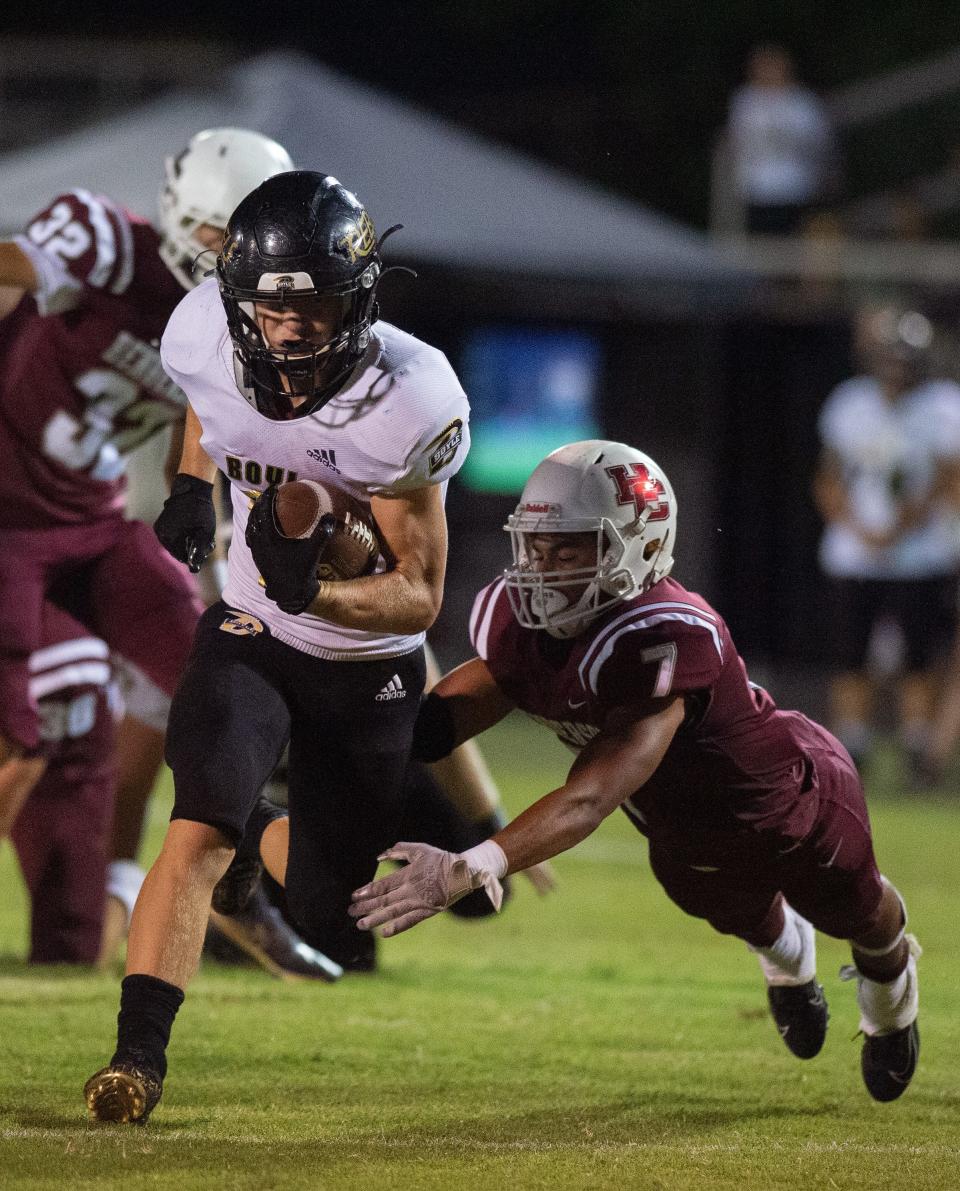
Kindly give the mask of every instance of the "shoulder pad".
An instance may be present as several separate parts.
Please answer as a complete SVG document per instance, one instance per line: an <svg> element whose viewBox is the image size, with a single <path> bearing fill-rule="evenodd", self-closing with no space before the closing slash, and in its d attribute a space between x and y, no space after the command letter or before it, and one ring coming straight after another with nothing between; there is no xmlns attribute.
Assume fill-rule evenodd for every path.
<svg viewBox="0 0 960 1191"><path fill-rule="evenodd" d="M653 667L651 681L642 683L647 689L637 692L642 696L665 697L670 694L701 688L713 681L725 661L722 625L717 615L695 604L679 600L653 600L629 608L603 625L583 657L578 671L584 688L598 696L603 685L618 684L640 682L641 669Z"/></svg>
<svg viewBox="0 0 960 1191"><path fill-rule="evenodd" d="M192 291L187 292L172 313L161 340L161 358L165 366L182 375L190 375L201 371L216 354L223 336L226 332L226 318L215 279L208 279Z"/></svg>
<svg viewBox="0 0 960 1191"><path fill-rule="evenodd" d="M475 599L469 622L469 636L474 649L483 660L488 661L491 653L491 647L514 620L505 589L504 579L499 578L482 589Z"/></svg>
<svg viewBox="0 0 960 1191"><path fill-rule="evenodd" d="M33 245L57 260L80 282L115 295L124 294L133 280L135 265L135 250L130 218L127 212L110 200L81 189L60 194L30 221L25 230L25 236Z"/></svg>

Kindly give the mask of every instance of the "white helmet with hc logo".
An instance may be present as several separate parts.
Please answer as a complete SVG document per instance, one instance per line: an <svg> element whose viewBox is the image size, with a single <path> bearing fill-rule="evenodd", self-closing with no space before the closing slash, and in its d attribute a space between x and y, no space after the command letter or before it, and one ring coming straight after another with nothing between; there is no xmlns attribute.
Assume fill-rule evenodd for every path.
<svg viewBox="0 0 960 1191"><path fill-rule="evenodd" d="M197 229L206 224L223 231L234 210L246 196L268 177L294 170L294 165L288 153L278 142L256 131L229 127L209 129L196 133L181 153L165 160L166 180L159 194L160 256L185 288L193 288L204 277L195 273L194 266L199 256L211 250L196 238Z"/></svg>
<svg viewBox="0 0 960 1191"><path fill-rule="evenodd" d="M549 454L530 475L515 510L504 527L510 535L514 561L503 575L515 616L524 627L542 629L557 637L572 637L612 604L633 598L667 575L672 568L677 512L676 500L668 478L651 457L627 444L604 440L588 440L566 445ZM529 545L531 537L550 534L594 533L596 540L596 562L586 569L539 572L531 563Z"/></svg>

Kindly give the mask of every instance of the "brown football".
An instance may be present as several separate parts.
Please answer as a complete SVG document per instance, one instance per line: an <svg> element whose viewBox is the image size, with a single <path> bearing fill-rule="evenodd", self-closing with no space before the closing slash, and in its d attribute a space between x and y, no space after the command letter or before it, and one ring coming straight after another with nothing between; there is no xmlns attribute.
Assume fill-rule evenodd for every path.
<svg viewBox="0 0 960 1191"><path fill-rule="evenodd" d="M318 579L330 581L350 579L369 574L375 569L380 552L380 543L368 510L347 492L309 480L297 480L280 485L277 492L275 514L280 531L288 538L306 538L314 531L322 515L333 514L336 523L331 539L317 570Z"/></svg>

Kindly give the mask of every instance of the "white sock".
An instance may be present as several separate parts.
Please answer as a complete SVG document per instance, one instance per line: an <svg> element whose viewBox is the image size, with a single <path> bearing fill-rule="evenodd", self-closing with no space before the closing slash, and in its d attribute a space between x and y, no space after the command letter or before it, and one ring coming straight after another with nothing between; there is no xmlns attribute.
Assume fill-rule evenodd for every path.
<svg viewBox="0 0 960 1191"><path fill-rule="evenodd" d="M784 928L774 944L767 948L748 946L757 956L767 984L773 986L795 986L805 984L814 978L816 967L814 927L783 900Z"/></svg>
<svg viewBox="0 0 960 1191"><path fill-rule="evenodd" d="M109 863L107 871L106 894L117 898L124 906L127 912L128 922L132 915L134 907L146 874L136 862L128 860L114 860Z"/></svg>
<svg viewBox="0 0 960 1191"><path fill-rule="evenodd" d="M916 957L922 952L913 935L906 935L911 949L907 965L903 972L892 981L883 984L861 975L854 966L841 969L841 979L858 978L857 999L861 1014L859 1026L865 1035L872 1036L891 1033L909 1026L918 1016L918 987Z"/></svg>

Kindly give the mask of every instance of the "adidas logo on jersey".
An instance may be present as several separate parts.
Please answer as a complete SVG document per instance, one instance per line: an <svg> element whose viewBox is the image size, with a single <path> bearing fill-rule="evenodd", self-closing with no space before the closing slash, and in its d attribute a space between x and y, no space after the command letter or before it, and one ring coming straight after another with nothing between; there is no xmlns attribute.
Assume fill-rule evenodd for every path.
<svg viewBox="0 0 960 1191"><path fill-rule="evenodd" d="M336 453L334 449L310 448L306 452L309 457L315 460L334 472L342 475L340 467L336 463Z"/></svg>
<svg viewBox="0 0 960 1191"><path fill-rule="evenodd" d="M405 698L407 693L403 686L399 676L395 674L391 679L379 692L375 697L377 701L386 701Z"/></svg>

